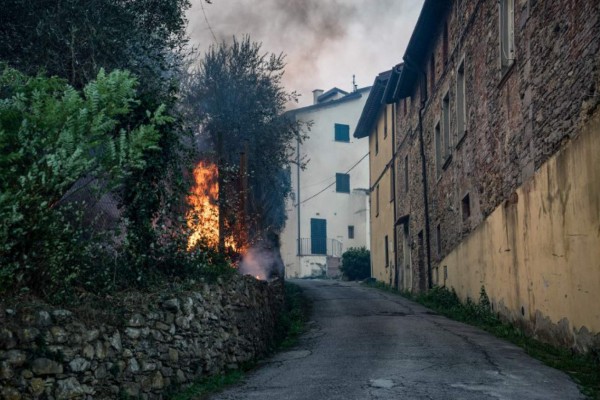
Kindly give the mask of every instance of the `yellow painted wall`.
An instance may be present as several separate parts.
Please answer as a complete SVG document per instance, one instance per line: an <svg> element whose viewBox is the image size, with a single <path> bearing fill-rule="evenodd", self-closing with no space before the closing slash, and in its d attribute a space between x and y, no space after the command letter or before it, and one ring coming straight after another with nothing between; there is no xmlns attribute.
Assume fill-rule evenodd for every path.
<svg viewBox="0 0 600 400"><path fill-rule="evenodd" d="M468 296L477 301L482 284L496 309L510 319L522 323L541 339L563 345L575 346L583 350L600 344L600 112L595 116L577 138L568 144L537 171L535 175L514 193L509 200L499 207L466 239L439 264L440 283L454 288L463 299ZM447 278L443 277L446 266Z"/></svg>
<svg viewBox="0 0 600 400"><path fill-rule="evenodd" d="M393 150L392 137L393 105L386 105L387 112L381 111L376 126L369 136L370 157L370 183L372 191L370 197L371 251L372 277L380 281L390 284L392 283L395 262L393 234L394 219L393 208L394 204L391 197L392 183L392 169L387 166L392 158ZM388 262L386 266L385 253L385 240L386 234L388 241ZM379 151L375 152L375 135L378 135L378 143ZM377 209L377 186L379 186L379 213ZM385 117L387 117L387 134L384 134L385 130Z"/></svg>

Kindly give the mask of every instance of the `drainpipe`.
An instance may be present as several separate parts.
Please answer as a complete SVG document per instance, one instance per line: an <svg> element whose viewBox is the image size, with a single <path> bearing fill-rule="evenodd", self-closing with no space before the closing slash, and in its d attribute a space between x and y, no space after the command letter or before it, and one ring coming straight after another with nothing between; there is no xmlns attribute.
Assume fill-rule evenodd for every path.
<svg viewBox="0 0 600 400"><path fill-rule="evenodd" d="M391 103L393 104L392 111L392 158L391 169L392 177L392 188L394 196L393 199L393 218L394 222L393 241L394 257L396 288L400 290L399 283L399 272L397 234L397 226L394 224L397 219L397 211L396 207L397 203L396 178L395 172L396 170L395 166L396 160L396 103Z"/></svg>
<svg viewBox="0 0 600 400"><path fill-rule="evenodd" d="M296 157L297 171L297 253L300 270L301 268L300 262L301 250L301 229L300 222L301 212L300 207L301 209L300 185L300 139L298 136L297 143L297 153ZM301 272L301 270L298 271Z"/></svg>
<svg viewBox="0 0 600 400"><path fill-rule="evenodd" d="M430 242L430 222L429 213L428 190L428 185L426 161L423 133L422 114L425 107L426 97L421 94L421 102L419 110L419 132L420 152L422 169L423 189L424 212L425 226L426 255L427 261L428 288L432 289L431 249ZM404 57L405 62L408 66L416 71L419 77L425 77L425 72L407 56ZM420 80L418 85L421 85Z"/></svg>

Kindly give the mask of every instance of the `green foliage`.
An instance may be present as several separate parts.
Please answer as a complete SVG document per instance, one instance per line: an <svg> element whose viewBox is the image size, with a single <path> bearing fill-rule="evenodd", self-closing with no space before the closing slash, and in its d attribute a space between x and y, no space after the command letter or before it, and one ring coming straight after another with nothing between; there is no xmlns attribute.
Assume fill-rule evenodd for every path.
<svg viewBox="0 0 600 400"><path fill-rule="evenodd" d="M225 373L204 378L194 383L186 389L168 397L171 400L181 400L204 399L210 394L217 393L225 388L241 381L244 376L244 372L241 370L232 370Z"/></svg>
<svg viewBox="0 0 600 400"><path fill-rule="evenodd" d="M161 96L172 90L174 72L181 62L181 50L187 41L185 12L190 6L189 0L156 1L152 0L104 0L100 3L92 0L72 0L68 1L50 0L3 0L0 16L0 60L27 74L34 75L42 71L65 79L76 88L81 88L94 79L101 68L109 70L124 69L131 71L141 79L141 92Z"/></svg>
<svg viewBox="0 0 600 400"><path fill-rule="evenodd" d="M277 325L276 338L279 349L287 349L293 347L298 341L299 337L305 330L305 326L310 314L311 308L311 303L304 295L301 288L297 285L285 282L285 301L284 308L281 313Z"/></svg>
<svg viewBox="0 0 600 400"><path fill-rule="evenodd" d="M364 246L359 248L350 248L342 254L342 264L340 268L345 277L351 280L362 280L370 277L370 252Z"/></svg>
<svg viewBox="0 0 600 400"><path fill-rule="evenodd" d="M4 68L0 77L0 217L3 222L0 232L0 290L13 286L28 286L36 289L58 287L66 288L84 275L83 270L92 268L89 257L98 257L99 243L89 229L89 221L84 221L85 201L77 199L77 193L85 188L99 195L119 187L129 175L146 167L147 153L158 151L159 133L158 127L170 121L170 117L164 115L164 107L159 107L153 112L148 112L144 121L132 126L127 118L139 102L136 98L137 80L125 71L115 71L107 74L101 69L96 79L78 91L59 78L28 77L10 68Z"/></svg>

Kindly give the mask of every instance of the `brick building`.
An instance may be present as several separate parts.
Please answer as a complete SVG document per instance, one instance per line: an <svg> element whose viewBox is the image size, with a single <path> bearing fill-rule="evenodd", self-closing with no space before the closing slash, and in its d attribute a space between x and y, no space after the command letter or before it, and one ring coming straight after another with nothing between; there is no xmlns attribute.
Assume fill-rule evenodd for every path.
<svg viewBox="0 0 600 400"><path fill-rule="evenodd" d="M583 349L600 345L600 197L600 1L472 0L426 0L403 58L404 66L397 80L389 79L396 108L395 181L398 287L422 291L434 285L453 287L463 299L469 297L476 300L483 285L496 311L550 341Z"/></svg>

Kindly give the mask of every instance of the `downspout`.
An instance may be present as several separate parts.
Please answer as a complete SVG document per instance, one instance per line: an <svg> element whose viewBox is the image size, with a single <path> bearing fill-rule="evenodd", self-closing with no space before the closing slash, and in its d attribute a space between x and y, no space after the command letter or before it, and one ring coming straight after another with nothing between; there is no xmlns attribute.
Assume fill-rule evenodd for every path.
<svg viewBox="0 0 600 400"><path fill-rule="evenodd" d="M300 211L301 206L300 185L300 139L298 134L297 143L297 153L296 157L297 173L297 251L299 271L301 273L300 257L301 255L301 228L300 224L301 210Z"/></svg>
<svg viewBox="0 0 600 400"><path fill-rule="evenodd" d="M430 246L430 222L429 213L428 190L428 185L426 161L423 133L422 114L425 107L426 97L422 92L422 84L419 79L419 83L421 90L421 102L419 110L419 132L420 152L422 169L423 189L424 212L425 226L426 255L427 261L428 288L432 289L431 249ZM419 77L424 77L425 75L424 71L420 68L407 56L404 57L405 62L408 66L416 71Z"/></svg>
<svg viewBox="0 0 600 400"><path fill-rule="evenodd" d="M397 220L397 211L396 207L397 203L396 178L395 172L396 170L395 166L396 160L396 103L391 103L393 104L392 109L392 161L391 165L392 171L392 188L394 196L393 199L393 219L394 223L393 239L394 259L395 271L396 289L400 289L399 284L399 272L397 234L397 227L394 222Z"/></svg>

